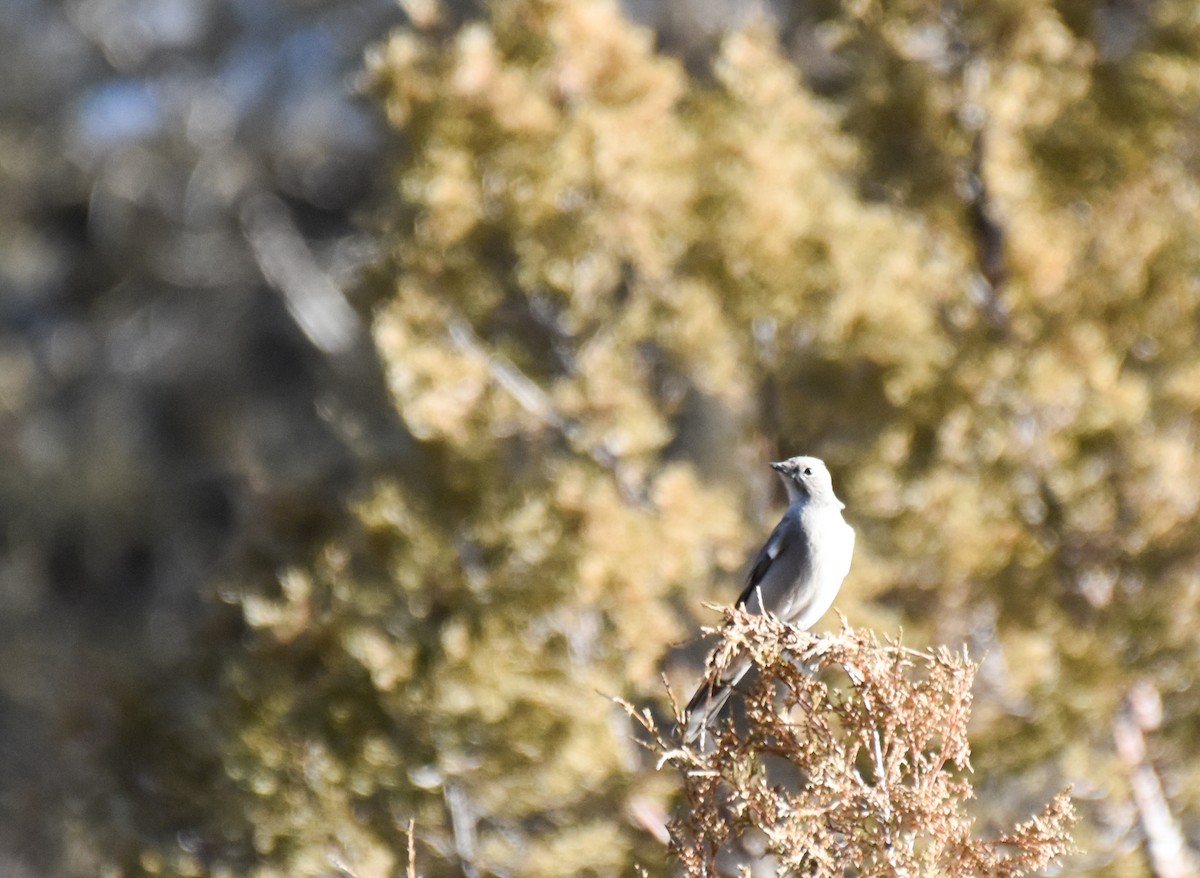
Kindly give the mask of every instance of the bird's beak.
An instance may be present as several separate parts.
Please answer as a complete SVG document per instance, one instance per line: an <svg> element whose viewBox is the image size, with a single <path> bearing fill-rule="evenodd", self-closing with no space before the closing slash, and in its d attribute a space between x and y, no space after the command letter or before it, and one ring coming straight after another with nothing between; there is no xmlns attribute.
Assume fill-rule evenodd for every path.
<svg viewBox="0 0 1200 878"><path fill-rule="evenodd" d="M785 462L771 462L769 465L775 470L781 473L786 473L786 466Z"/></svg>

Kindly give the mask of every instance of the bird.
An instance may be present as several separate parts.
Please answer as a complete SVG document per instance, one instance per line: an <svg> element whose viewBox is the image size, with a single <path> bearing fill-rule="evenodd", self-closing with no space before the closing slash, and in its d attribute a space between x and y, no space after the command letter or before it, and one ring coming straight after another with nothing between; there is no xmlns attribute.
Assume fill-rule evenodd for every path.
<svg viewBox="0 0 1200 878"><path fill-rule="evenodd" d="M736 606L750 614L768 613L803 630L810 628L829 610L850 568L856 533L841 515L845 506L835 495L830 474L823 460L809 456L798 456L769 464L780 475L787 491L789 506L757 555ZM683 712L686 719L685 741L692 744L720 717L736 685L752 667L749 658L742 658L716 677L702 683Z"/></svg>

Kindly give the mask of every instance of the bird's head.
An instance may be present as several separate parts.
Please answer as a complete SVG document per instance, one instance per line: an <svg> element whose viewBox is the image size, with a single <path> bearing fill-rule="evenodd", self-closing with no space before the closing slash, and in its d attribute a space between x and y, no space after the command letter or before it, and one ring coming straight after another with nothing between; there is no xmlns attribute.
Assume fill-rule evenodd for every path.
<svg viewBox="0 0 1200 878"><path fill-rule="evenodd" d="M830 473L822 460L809 456L797 456L778 462L773 462L769 465L780 474L788 493L789 504L800 500L834 504L839 508L845 508L834 493Z"/></svg>

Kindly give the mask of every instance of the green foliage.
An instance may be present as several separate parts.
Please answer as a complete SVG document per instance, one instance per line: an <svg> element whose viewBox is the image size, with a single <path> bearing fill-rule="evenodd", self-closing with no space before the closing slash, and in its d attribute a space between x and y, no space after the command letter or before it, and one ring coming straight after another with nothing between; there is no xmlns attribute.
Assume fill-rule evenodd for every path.
<svg viewBox="0 0 1200 878"><path fill-rule="evenodd" d="M1095 874L1148 875L1144 857L1121 840L1135 831L1124 769L1113 753L1112 725L1129 688L1148 679L1163 693L1164 722L1151 738L1168 793L1186 825L1196 828L1198 638L1200 360L1195 125L1200 78L1200 24L1189 2L1157 2L1133 25L1134 43L1106 43L1101 5L986 2L951 20L926 4L847 4L811 28L842 69L815 93L764 26L727 35L705 76L691 75L606 2L500 0L482 22L394 34L371 57L371 86L404 144L374 279L374 333L397 409L428 457L422 477L382 483L357 511L362 531L331 546L314 568L289 572L278 595L237 598L252 633L246 654L231 664L221 707L236 744L225 771L243 792L259 876L318 874L336 859L362 878L395 872L413 818L421 874L629 875L635 861L663 874L663 850L631 815L669 798L670 783L641 763L605 694L653 699L663 651L694 632L700 599L736 595L737 570L770 518L768 457L803 451L826 457L859 533L859 553L838 605L856 619L933 643L969 643L985 651L974 733L983 809L1009 817L1033 811L1065 779L1082 791L1080 839ZM986 246L971 209L1002 230L1003 281L982 279ZM975 172L987 185L969 204L959 192Z"/></svg>
<svg viewBox="0 0 1200 878"><path fill-rule="evenodd" d="M883 205L863 205L848 174L855 157L831 110L805 91L766 31L733 37L717 61L714 84L690 82L677 62L653 54L650 34L631 28L606 4L498 4L490 28L476 23L445 39L398 34L374 58L375 85L411 156L399 178L407 210L392 239L393 292L380 306L374 324L399 408L413 433L444 451L446 489L464 504L450 515L439 549L418 560L409 553L414 517L391 523L403 492L371 505L392 535L395 575L444 602L442 644L423 657L424 674L404 688L406 702L428 690L419 718L431 728L442 777L466 790L478 816L499 830L480 837L480 864L543 875L532 850L554 849L544 874L620 870L639 832L612 817L629 794L635 763L622 754L622 732L591 692L649 695L664 648L689 634L674 606L729 585L751 539L736 484L760 460L751 429L761 382L801 349L807 361L867 360L867 351L888 352L905 362L887 381L894 393L934 378L949 348L909 346L903 338L933 332L937 313L908 307L890 292L923 279L949 287L951 259L936 255L919 222ZM568 845L582 814L595 815L617 836L593 831ZM825 333L809 317L824 312L831 328Z"/></svg>

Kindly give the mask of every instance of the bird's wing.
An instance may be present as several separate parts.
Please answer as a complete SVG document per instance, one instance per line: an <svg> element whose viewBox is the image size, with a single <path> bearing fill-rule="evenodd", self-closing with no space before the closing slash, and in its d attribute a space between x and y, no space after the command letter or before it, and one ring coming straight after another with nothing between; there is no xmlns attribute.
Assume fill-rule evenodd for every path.
<svg viewBox="0 0 1200 878"><path fill-rule="evenodd" d="M768 586L768 577L777 558L787 549L792 548L794 552L806 552L807 547L801 546L799 523L793 515L785 514L760 551L748 576L747 584L737 601L737 608L742 609L749 609L753 612L761 612L763 608L754 598L758 591L767 592L772 591ZM764 593L761 597L762 601L767 603L767 609L774 611L771 602L780 596Z"/></svg>
<svg viewBox="0 0 1200 878"><path fill-rule="evenodd" d="M796 510L790 509L775 528L757 556L748 576L746 587L738 599L737 607L755 613L779 613L782 607L790 606L789 599L799 574L809 564L809 548L803 537L803 533ZM700 685L685 710L686 717L685 740L693 744L721 715L737 684L752 666L750 660L743 656L718 677L709 678Z"/></svg>

